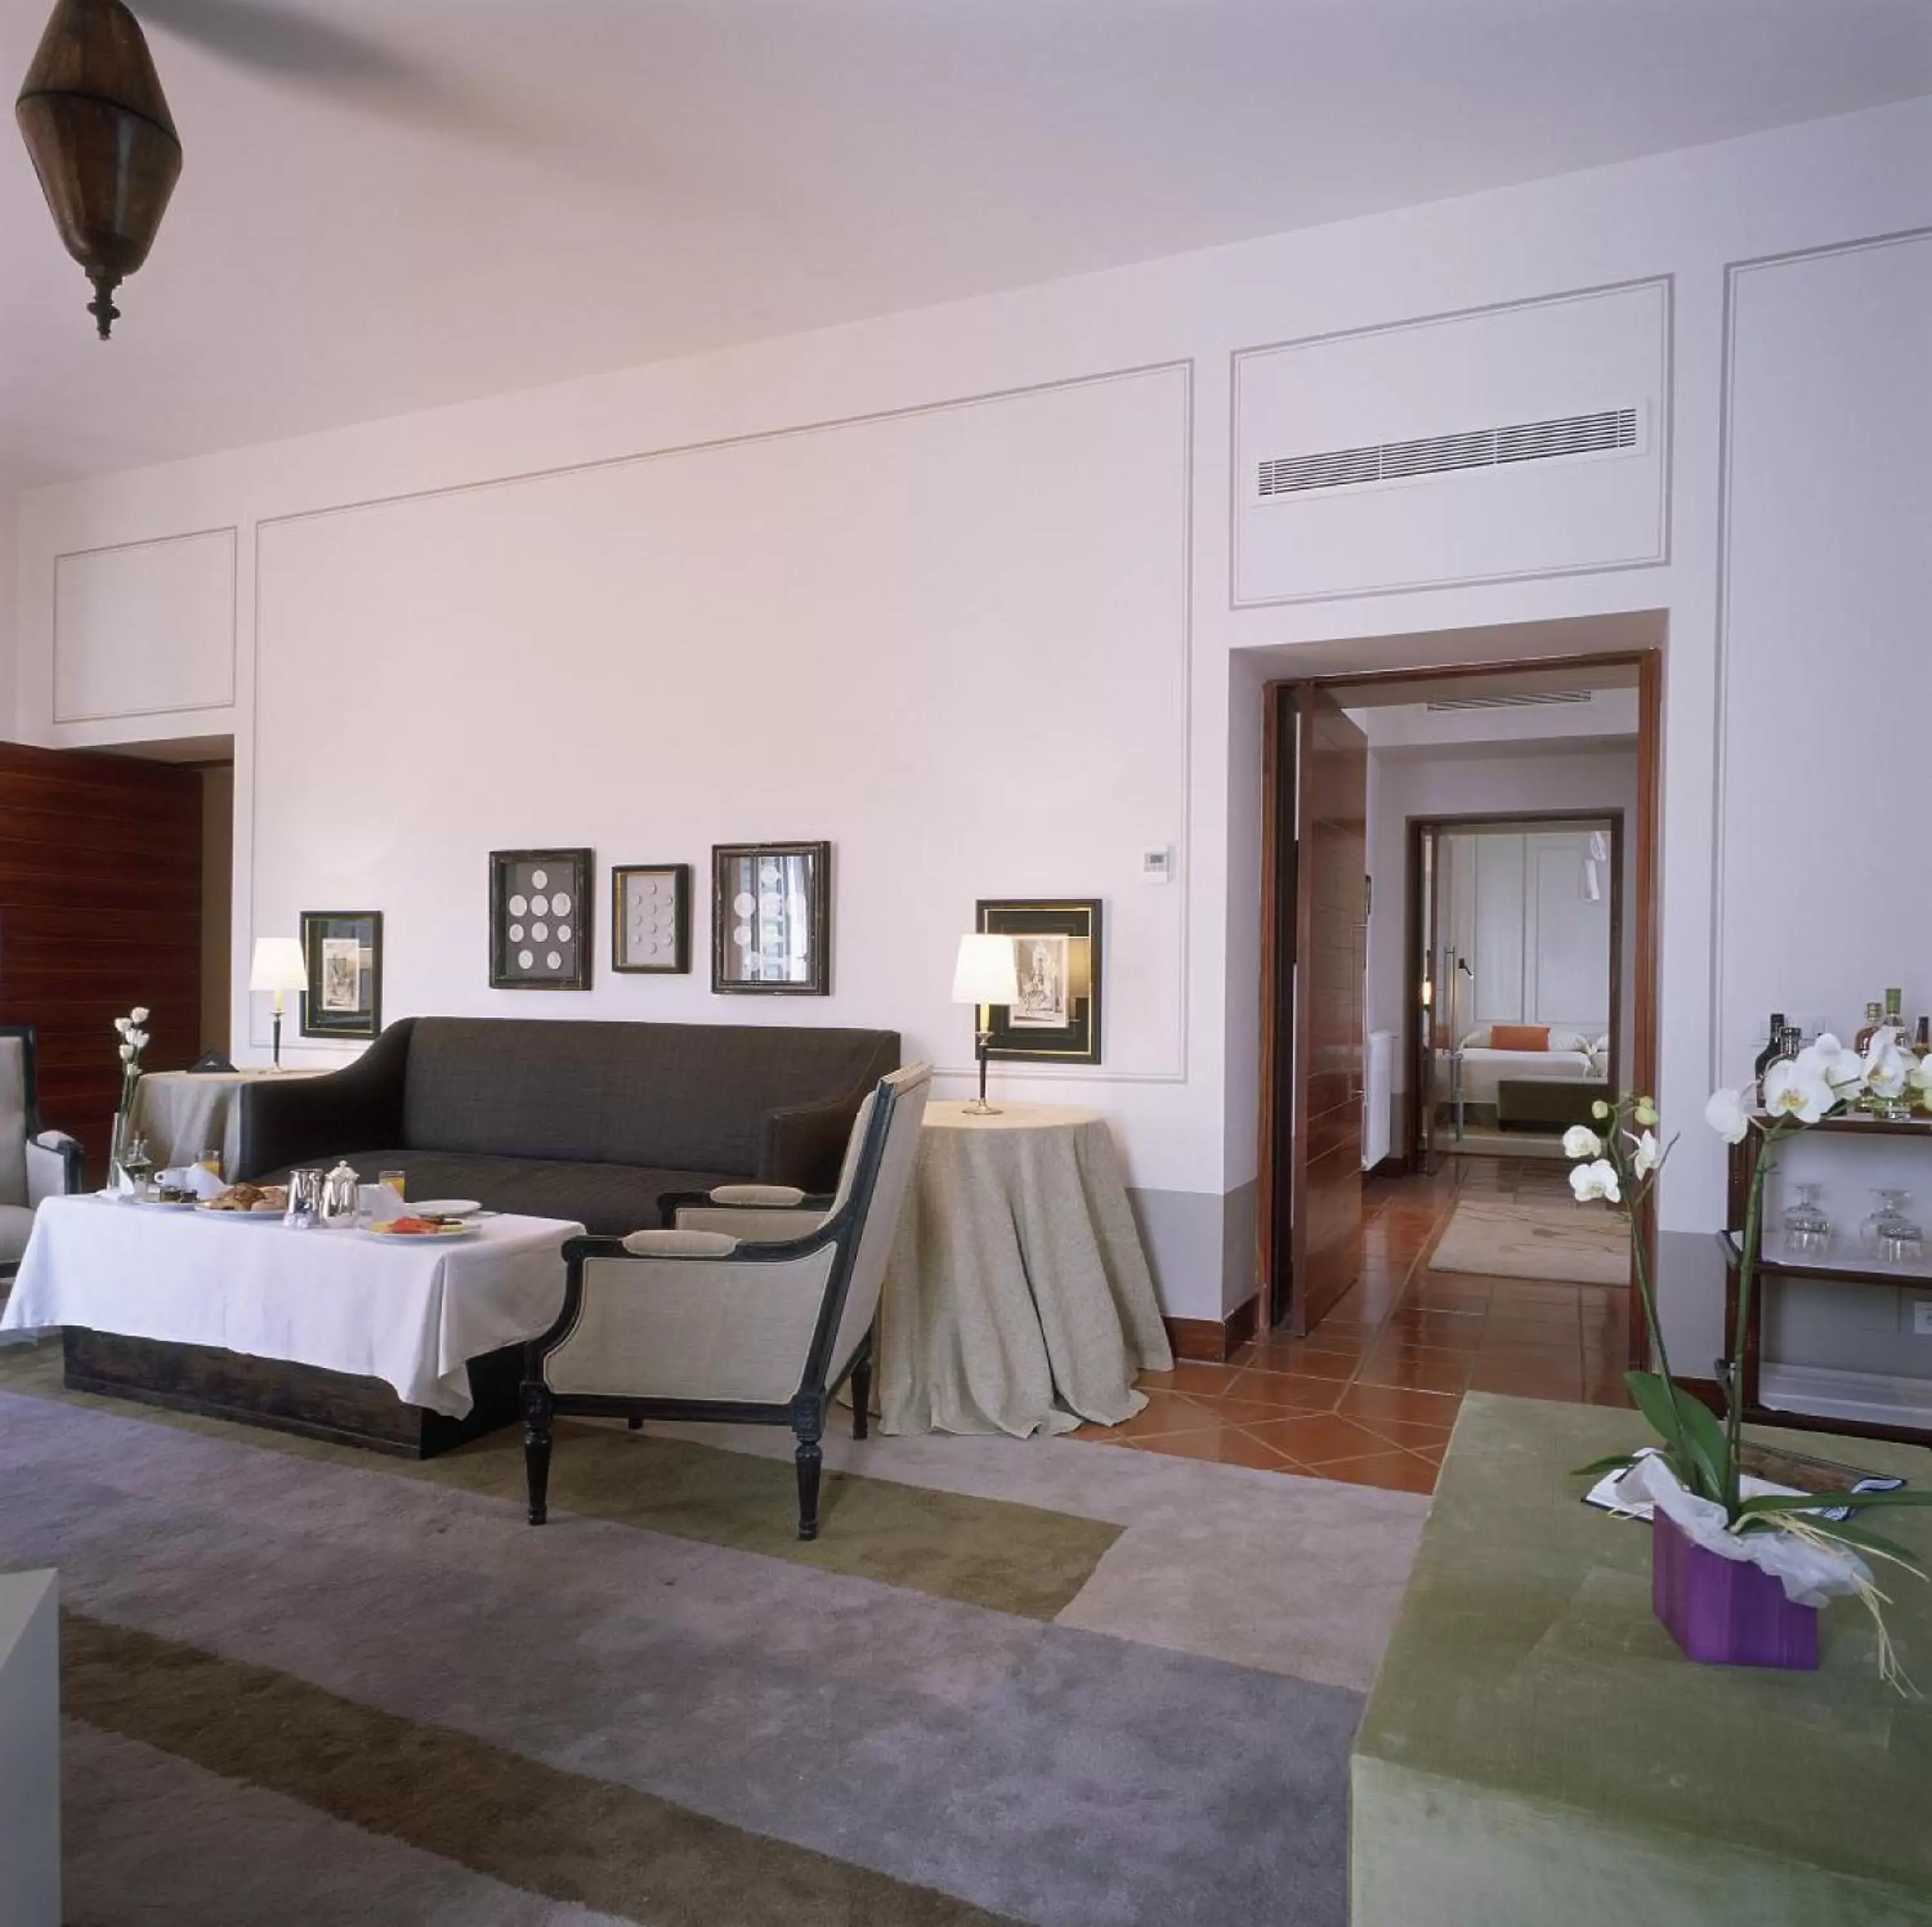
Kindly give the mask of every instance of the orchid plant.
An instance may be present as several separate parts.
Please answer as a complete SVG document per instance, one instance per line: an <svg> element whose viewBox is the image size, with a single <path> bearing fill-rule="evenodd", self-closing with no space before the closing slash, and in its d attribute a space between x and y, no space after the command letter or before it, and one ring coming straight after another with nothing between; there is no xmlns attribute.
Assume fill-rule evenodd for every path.
<svg viewBox="0 0 1932 1927"><path fill-rule="evenodd" d="M118 1038L118 1054L122 1068L122 1086L113 1127L111 1157L113 1166L118 1169L125 1148L134 1095L141 1076L140 1055L151 1039L146 1027L152 1014L147 1007L135 1007L128 1016L116 1017L112 1025Z"/></svg>
<svg viewBox="0 0 1932 1927"><path fill-rule="evenodd" d="M1574 1127L1563 1139L1572 1190L1580 1202L1602 1200L1628 1218L1634 1273L1655 1370L1627 1371L1624 1379L1634 1403L1661 1439L1660 1457L1684 1492L1722 1508L1726 1531L1739 1537L1780 1531L1814 1545L1821 1538L1924 1574L1913 1553L1868 1529L1862 1515L1876 1505L1932 1505L1932 1492L1905 1490L1745 1496L1742 1490L1742 1360L1756 1282L1765 1187L1778 1145L1867 1096L1888 1104L1910 1100L1932 1112L1932 1057L1916 1063L1890 1031L1881 1032L1863 1058L1827 1033L1792 1059L1775 1061L1763 1078L1762 1110L1753 1109L1748 1090L1719 1089L1706 1104L1706 1121L1730 1145L1756 1131L1762 1139L1748 1196L1723 1420L1673 1379L1658 1313L1640 1217L1676 1140L1659 1144L1659 1112L1651 1097L1626 1094L1616 1106L1600 1100L1591 1107L1598 1127ZM1610 1457L1580 1470L1591 1476L1630 1466L1636 1453ZM1878 1598L1853 1558L1869 1605ZM1852 1518L1826 1519L1824 1508L1849 1509Z"/></svg>

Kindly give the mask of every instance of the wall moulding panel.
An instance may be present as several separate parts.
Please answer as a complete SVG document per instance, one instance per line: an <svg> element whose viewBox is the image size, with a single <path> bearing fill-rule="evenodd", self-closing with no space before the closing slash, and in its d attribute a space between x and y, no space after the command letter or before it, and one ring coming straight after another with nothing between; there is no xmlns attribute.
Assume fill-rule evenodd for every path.
<svg viewBox="0 0 1932 1927"><path fill-rule="evenodd" d="M62 554L53 559L52 635L53 722L58 725L118 722L231 708L236 697L237 530L230 527Z"/></svg>
<svg viewBox="0 0 1932 1927"><path fill-rule="evenodd" d="M1667 561L1672 283L1666 277L1238 350L1232 357L1232 599L1234 608L1657 564ZM1624 412L1630 444L1522 458L1533 446L1570 447L1562 437L1518 437L1492 447L1492 431ZM1315 464L1319 485L1308 486L1306 470L1276 494L1274 464Z"/></svg>
<svg viewBox="0 0 1932 1927"><path fill-rule="evenodd" d="M1108 903L1106 1060L1094 1070L1054 1070L1052 1082L1182 1082L1186 1076L1191 366L1178 363L266 521L257 529L251 892L254 931L290 929L301 908L351 898L385 908L386 1010L896 1025L911 1053L964 1066L970 1021L947 1002L953 948L981 896L1084 893ZM705 878L712 843L805 837L834 844L832 995L808 1003L713 998L702 974L644 983L598 969L589 994L534 1000L488 989L484 858L490 848L590 844L603 873L613 862L683 860ZM1141 848L1162 842L1180 849L1180 887L1150 891L1138 881ZM709 893L694 892L693 949L708 944Z"/></svg>

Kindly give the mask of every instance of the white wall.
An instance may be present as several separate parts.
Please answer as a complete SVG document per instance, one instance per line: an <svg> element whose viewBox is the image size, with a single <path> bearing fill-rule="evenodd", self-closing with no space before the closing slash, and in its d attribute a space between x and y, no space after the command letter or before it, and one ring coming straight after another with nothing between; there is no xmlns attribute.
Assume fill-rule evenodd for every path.
<svg viewBox="0 0 1932 1927"><path fill-rule="evenodd" d="M0 490L0 737L11 738L16 734L16 683L19 671L17 639L19 624L19 500L14 494Z"/></svg>
<svg viewBox="0 0 1932 1927"><path fill-rule="evenodd" d="M934 999L968 899L1034 878L1107 898L1120 989L1102 1067L1028 1084L1113 1115L1149 1221L1169 1310L1210 1317L1238 1294L1255 1160L1258 756L1257 660L1401 660L1389 636L1653 610L1666 620L1661 1097L1693 1133L1721 1035L1767 999L1728 947L1713 975L1714 829L1759 848L1752 812L1790 811L1785 766L1758 755L1718 702L1720 452L1777 406L1850 289L1863 333L1832 377L1889 398L1923 374L1923 321L1852 257L1828 257L1802 314L1740 297L1745 356L1726 413L1726 266L1932 224L1932 103L1922 102L1615 169L34 495L23 503L22 733L36 740L98 744L153 736L154 719L54 724L56 557L233 528L235 700L173 717L179 733L236 737L238 946L338 889L397 918L390 1008L558 1006L807 1022L826 1016L895 1022L963 1070L964 1031ZM1230 581L1232 370L1237 352L1612 285L1669 283L1668 548L1649 565L1237 609ZM482 858L493 842L536 840L540 821L578 825L604 857L688 857L727 836L828 833L848 842L832 1004L712 1002L696 986L630 983L580 1000L490 999L483 990ZM1870 545L1853 653L1823 653L1840 510L1798 446L1772 440L1769 458L1799 473L1736 500L1754 533L1731 551L1732 579L1780 547L1810 555L1803 621L1760 613L1732 584L1725 683L1804 692L1880 664L1922 713L1925 661L1900 617L1915 601L1912 543ZM728 682L741 702L772 686L801 701L822 737L832 688L854 695L854 727L824 749L724 779L714 701ZM1886 958L1868 959L1841 916L1810 922L1784 950L1848 1007L1932 936L1925 893L1899 890L1887 911ZM1663 1221L1697 1250L1719 1210L1721 1160L1689 1135L1666 1184ZM925 750L874 837L850 765L880 737ZM1853 791L1870 759L1852 728L1806 739L1810 779ZM524 800L500 765L507 708L545 741L539 792ZM1715 1296L1706 1276L1666 1291L1699 1353L1715 1350ZM1180 853L1177 883L1142 897L1122 866L1158 840ZM1874 481L1908 494L1922 446L1879 438ZM388 689L412 698L362 734L344 719ZM1013 672L1022 662L1055 711L1048 729ZM237 1051L266 1031L238 992ZM560 759L551 737L583 726L585 754ZM338 814L302 785L333 774ZM1014 682L1010 713L986 690Z"/></svg>
<svg viewBox="0 0 1932 1927"><path fill-rule="evenodd" d="M1630 1039L1634 1014L1636 904L1634 845L1637 797L1637 761L1634 746L1544 754L1508 752L1496 744L1431 754L1402 749L1370 750L1368 845L1374 887L1368 948L1367 1028L1403 1034L1408 824L1412 818L1596 809L1623 811L1625 826L1622 1010L1623 1038ZM1394 1078L1399 1092L1409 1088L1409 1067L1399 1044Z"/></svg>

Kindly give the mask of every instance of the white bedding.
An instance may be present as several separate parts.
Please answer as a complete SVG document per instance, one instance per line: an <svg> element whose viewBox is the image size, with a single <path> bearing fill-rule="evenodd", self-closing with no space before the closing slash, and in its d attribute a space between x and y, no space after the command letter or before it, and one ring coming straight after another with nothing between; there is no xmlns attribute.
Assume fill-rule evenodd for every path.
<svg viewBox="0 0 1932 1927"><path fill-rule="evenodd" d="M1606 1073L1604 1060L1590 1052L1575 1050L1533 1052L1470 1046L1462 1050L1461 1097L1466 1103L1494 1105L1498 1100L1498 1085L1504 1080L1601 1082ZM1454 1091L1449 1052L1439 1052L1435 1086L1438 1097L1446 1101Z"/></svg>

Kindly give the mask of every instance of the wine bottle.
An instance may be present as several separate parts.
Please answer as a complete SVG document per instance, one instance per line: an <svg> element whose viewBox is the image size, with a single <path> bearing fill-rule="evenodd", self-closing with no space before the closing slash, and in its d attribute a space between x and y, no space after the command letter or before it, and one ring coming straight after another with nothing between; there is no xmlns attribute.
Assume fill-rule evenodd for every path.
<svg viewBox="0 0 1932 1927"><path fill-rule="evenodd" d="M1882 1027L1892 1032L1894 1044L1903 1047L1907 1040L1902 1011L1902 988L1889 986L1885 992L1885 1011Z"/></svg>
<svg viewBox="0 0 1932 1927"><path fill-rule="evenodd" d="M1856 1034L1854 1042L1854 1049L1862 1058L1868 1051L1873 1039L1882 1025L1883 1007L1878 1001L1871 1001L1866 1004L1866 1022Z"/></svg>
<svg viewBox="0 0 1932 1927"><path fill-rule="evenodd" d="M1916 1059L1922 1060L1932 1053L1932 1018L1922 1014L1917 1021L1916 1032L1910 1047L1912 1054Z"/></svg>
<svg viewBox="0 0 1932 1927"><path fill-rule="evenodd" d="M1754 1083L1761 1092L1762 1080L1769 1066L1779 1056L1785 1022L1784 1013L1773 1012L1771 1016L1766 1043L1756 1059L1754 1073Z"/></svg>

